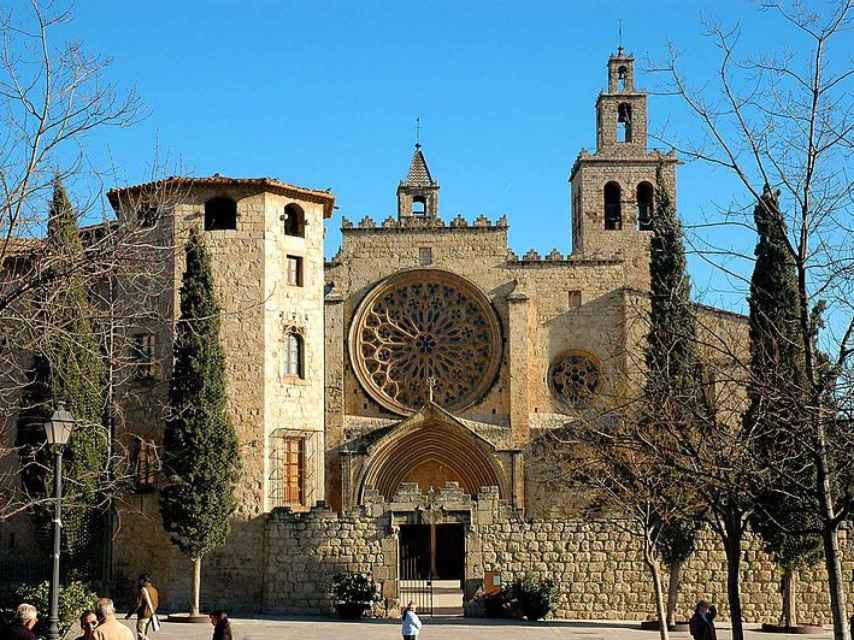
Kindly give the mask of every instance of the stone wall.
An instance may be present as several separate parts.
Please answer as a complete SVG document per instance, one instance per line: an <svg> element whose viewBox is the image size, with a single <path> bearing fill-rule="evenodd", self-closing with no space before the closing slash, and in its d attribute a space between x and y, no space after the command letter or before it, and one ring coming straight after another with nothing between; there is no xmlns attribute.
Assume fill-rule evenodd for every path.
<svg viewBox="0 0 854 640"><path fill-rule="evenodd" d="M494 491L485 490L478 501L460 495L458 488L449 485L434 499L401 493L390 503L377 502L342 515L323 506L305 514L276 509L267 519L265 545L267 553L263 609L269 613L322 613L331 611L330 589L334 574L344 571L370 571L382 586L385 597L383 612L394 613L397 607L397 544L395 522L464 522L467 529L466 592L470 598L481 585L484 572L498 571L505 585L524 572L557 580L560 591L555 617L583 619L646 619L654 613L653 590L636 541L612 522L588 522L580 520L526 520L498 500ZM708 598L717 605L724 620L728 614L726 594L726 567L721 545L710 531L703 534L695 553L684 568L679 601L679 614L687 615L698 598ZM745 619L749 622L776 622L781 610L780 573L751 537L744 544L741 587ZM799 611L802 622L830 623L825 573L822 567L801 571L799 585ZM843 575L850 577L854 568L854 552L843 535ZM846 589L854 589L850 580Z"/></svg>

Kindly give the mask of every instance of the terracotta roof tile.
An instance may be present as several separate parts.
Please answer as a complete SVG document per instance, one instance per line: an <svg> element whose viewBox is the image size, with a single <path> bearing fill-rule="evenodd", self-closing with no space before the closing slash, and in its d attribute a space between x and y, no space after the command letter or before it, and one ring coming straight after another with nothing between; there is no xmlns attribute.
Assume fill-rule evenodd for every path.
<svg viewBox="0 0 854 640"><path fill-rule="evenodd" d="M134 193L167 185L177 185L184 184L190 186L210 186L214 185L239 187L252 186L322 204L324 208L324 218L331 218L335 198L331 192L311 189L285 183L271 177L253 178L233 178L216 174L209 177L197 177L173 176L160 180L110 190L107 195L112 205L116 207L121 195Z"/></svg>

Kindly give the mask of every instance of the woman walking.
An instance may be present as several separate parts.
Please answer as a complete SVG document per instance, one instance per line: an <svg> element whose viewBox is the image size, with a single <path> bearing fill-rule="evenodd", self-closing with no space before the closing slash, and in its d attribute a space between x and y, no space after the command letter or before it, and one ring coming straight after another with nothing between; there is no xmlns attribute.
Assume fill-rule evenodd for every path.
<svg viewBox="0 0 854 640"><path fill-rule="evenodd" d="M210 621L214 629L212 636L212 640L234 640L233 637L229 619L225 611L218 610L210 613L209 615Z"/></svg>
<svg viewBox="0 0 854 640"><path fill-rule="evenodd" d="M422 624L415 612L416 611L416 607L413 601L410 601L402 613L402 632L403 640L416 640L417 636L422 628Z"/></svg>

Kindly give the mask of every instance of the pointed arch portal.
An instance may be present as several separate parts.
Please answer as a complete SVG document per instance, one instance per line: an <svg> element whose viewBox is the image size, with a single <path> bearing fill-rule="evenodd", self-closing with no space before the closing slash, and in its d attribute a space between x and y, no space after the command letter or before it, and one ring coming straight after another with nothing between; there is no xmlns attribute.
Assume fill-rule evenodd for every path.
<svg viewBox="0 0 854 640"><path fill-rule="evenodd" d="M463 425L453 422L432 419L416 414L380 441L372 452L360 484L360 502L366 488L372 488L390 501L404 482L418 482L422 491L427 491L430 486L438 490L447 482L458 482L462 490L474 498L484 486L497 486L502 497L506 493L501 471L478 437Z"/></svg>

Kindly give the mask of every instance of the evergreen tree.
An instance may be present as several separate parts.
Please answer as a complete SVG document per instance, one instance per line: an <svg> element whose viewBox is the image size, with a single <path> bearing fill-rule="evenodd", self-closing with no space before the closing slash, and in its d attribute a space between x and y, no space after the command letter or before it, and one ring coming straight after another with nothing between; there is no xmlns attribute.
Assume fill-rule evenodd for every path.
<svg viewBox="0 0 854 640"><path fill-rule="evenodd" d="M802 337L797 272L787 243L785 222L778 206L777 197L766 184L761 200L754 209L754 218L759 238L755 252L756 260L751 282L750 304L750 375L747 388L749 403L744 419L744 430L751 434L758 458L762 463L783 470L775 480L773 488L758 492L755 509L751 518L752 527L762 538L766 549L783 571L783 626L797 626L796 572L799 567L813 565L821 559L821 538L817 535L809 535L804 531L821 529L820 519L804 500L796 497L803 494L798 488L813 485L811 461L799 452L800 446L791 439L809 419L804 410L810 405Z"/></svg>
<svg viewBox="0 0 854 640"><path fill-rule="evenodd" d="M165 429L163 462L168 481L161 491L160 506L164 526L176 546L194 562L192 614L198 616L201 567L202 558L210 551L225 542L230 528L230 517L236 506L234 490L239 474L238 439L226 410L224 356L220 341L220 313L216 302L209 257L197 232L193 229L186 246L186 265L180 293L180 318L177 324L173 350L174 364L170 384L170 410Z"/></svg>
<svg viewBox="0 0 854 640"><path fill-rule="evenodd" d="M681 223L671 199L660 164L656 172L655 207L652 218L653 233L650 244L651 309L645 356L647 375L644 391L643 422L656 433L658 421L664 420L681 432L698 429L697 416L711 412L705 404L705 395L699 392L702 387L700 362L696 352L696 323L690 298L691 286L687 271ZM682 566L694 549L698 525L686 514L683 522L671 518L658 539L659 549L670 571L666 622L673 625Z"/></svg>
<svg viewBox="0 0 854 640"><path fill-rule="evenodd" d="M46 329L40 353L34 354L31 378L23 397L27 428L20 437L28 441L24 451L30 454L44 442L44 432L34 428L51 414L57 402L63 401L77 421L64 454L63 537L66 571L87 574L92 564L93 540L97 539L101 507L103 503L102 482L108 455L108 437L101 423L102 407L101 393L102 367L98 342L93 332L85 274L69 272L68 265L79 264L83 249L74 209L60 180L56 178L49 212L45 268L65 274L62 287L46 294L35 317L43 319ZM33 497L51 496L52 478L46 451L38 454L47 468L34 465L22 478L25 490L33 492ZM42 505L33 511L36 528L43 528L48 521L47 505Z"/></svg>

